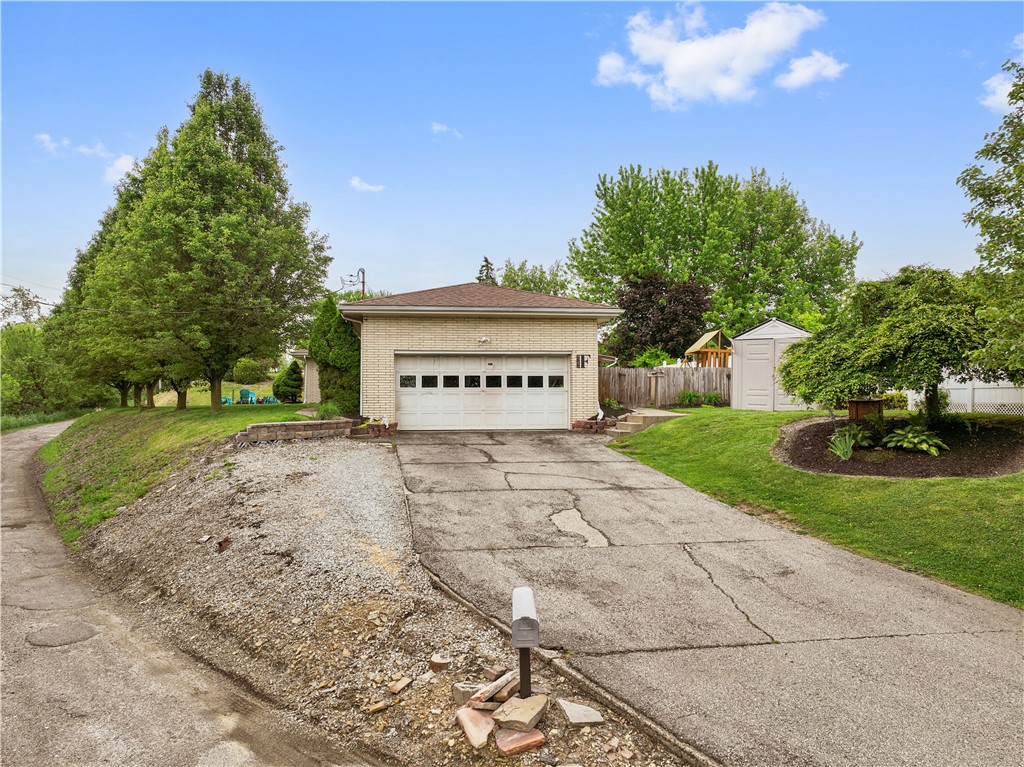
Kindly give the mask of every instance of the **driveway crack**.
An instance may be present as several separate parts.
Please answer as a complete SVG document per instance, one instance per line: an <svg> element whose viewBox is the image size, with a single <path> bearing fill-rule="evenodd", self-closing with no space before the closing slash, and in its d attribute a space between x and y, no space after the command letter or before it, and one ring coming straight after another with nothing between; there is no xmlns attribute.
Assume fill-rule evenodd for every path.
<svg viewBox="0 0 1024 767"><path fill-rule="evenodd" d="M704 572L713 586L721 592L724 596L730 600L734 607L746 620L750 625L770 639L772 643L777 643L777 640L768 632L753 621L747 612L741 608L733 596L726 591L721 585L716 582L711 571L700 562L698 560L689 546L684 544L682 548L687 554L690 559L700 570Z"/></svg>

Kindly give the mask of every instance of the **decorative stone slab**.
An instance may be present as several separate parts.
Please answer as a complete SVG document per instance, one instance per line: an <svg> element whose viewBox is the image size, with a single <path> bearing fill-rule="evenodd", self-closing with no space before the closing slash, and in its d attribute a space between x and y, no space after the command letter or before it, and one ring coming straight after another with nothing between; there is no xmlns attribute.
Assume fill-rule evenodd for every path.
<svg viewBox="0 0 1024 767"><path fill-rule="evenodd" d="M488 700L518 676L517 671L510 671L496 680L478 690L471 698L472 701L483 702Z"/></svg>
<svg viewBox="0 0 1024 767"><path fill-rule="evenodd" d="M562 710L570 727L581 727L600 724L604 722L602 715L594 709L587 706L562 699L558 699L557 703Z"/></svg>
<svg viewBox="0 0 1024 767"><path fill-rule="evenodd" d="M534 729L538 723L543 717L548 705L548 696L539 694L525 699L514 697L505 702L494 714L494 721L501 727L522 732L528 732Z"/></svg>
<svg viewBox="0 0 1024 767"><path fill-rule="evenodd" d="M500 702L504 702L508 700L519 691L520 683L520 678L515 678L495 694L493 700Z"/></svg>
<svg viewBox="0 0 1024 767"><path fill-rule="evenodd" d="M452 685L452 695L454 703L458 706L461 706L468 702L473 695L480 689L480 685L466 682L457 682Z"/></svg>
<svg viewBox="0 0 1024 767"><path fill-rule="evenodd" d="M456 718L462 728L467 739L474 749L480 749L486 745L490 732L494 729L495 724L490 713L464 707L457 711Z"/></svg>
<svg viewBox="0 0 1024 767"><path fill-rule="evenodd" d="M543 745L546 739L543 733L535 728L525 732L501 728L495 734L496 742L499 753L505 756L512 756Z"/></svg>

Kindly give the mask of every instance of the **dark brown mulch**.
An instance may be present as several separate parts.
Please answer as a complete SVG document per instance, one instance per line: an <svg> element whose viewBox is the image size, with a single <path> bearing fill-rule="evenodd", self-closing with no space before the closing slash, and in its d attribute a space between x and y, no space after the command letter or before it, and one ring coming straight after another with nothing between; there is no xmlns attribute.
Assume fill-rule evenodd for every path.
<svg viewBox="0 0 1024 767"><path fill-rule="evenodd" d="M847 419L837 419L835 423L825 420L803 425L800 421L785 430L775 448L776 457L793 467L814 472L861 476L879 476L903 478L970 477L991 477L1024 471L1024 422L1015 423L976 421L981 426L973 434L963 425L949 424L933 429L950 449L941 451L937 458L925 453L885 448L856 449L851 460L843 461L829 451L828 440L836 428L847 425ZM886 419L889 431L907 426L907 419Z"/></svg>

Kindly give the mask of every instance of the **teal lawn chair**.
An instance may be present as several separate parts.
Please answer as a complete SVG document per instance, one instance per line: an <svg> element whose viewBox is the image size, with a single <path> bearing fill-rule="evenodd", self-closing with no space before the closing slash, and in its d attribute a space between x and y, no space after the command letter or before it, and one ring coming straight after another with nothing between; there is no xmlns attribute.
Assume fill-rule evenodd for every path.
<svg viewBox="0 0 1024 767"><path fill-rule="evenodd" d="M264 398L263 404L271 404L275 405L280 404L279 400L273 395L269 395Z"/></svg>
<svg viewBox="0 0 1024 767"><path fill-rule="evenodd" d="M240 404L251 404L253 405L257 404L257 397L255 393L247 389L242 389L240 393Z"/></svg>
<svg viewBox="0 0 1024 767"><path fill-rule="evenodd" d="M221 405L232 405L233 403L231 397L226 396L222 396L221 399Z"/></svg>

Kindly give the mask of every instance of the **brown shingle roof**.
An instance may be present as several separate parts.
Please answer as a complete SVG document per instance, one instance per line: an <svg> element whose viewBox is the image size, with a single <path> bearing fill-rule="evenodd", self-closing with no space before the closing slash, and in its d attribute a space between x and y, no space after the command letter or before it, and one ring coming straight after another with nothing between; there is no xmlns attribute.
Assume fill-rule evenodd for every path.
<svg viewBox="0 0 1024 767"><path fill-rule="evenodd" d="M377 306L410 307L495 308L569 309L617 309L613 306L581 300L494 286L473 282L464 284L367 299L342 305L351 308Z"/></svg>

